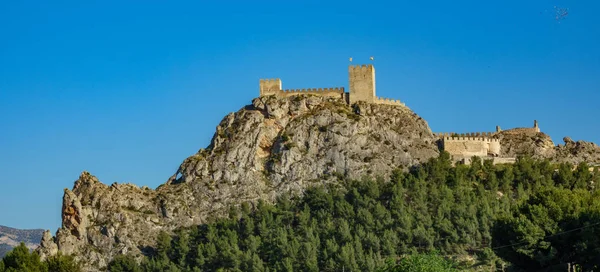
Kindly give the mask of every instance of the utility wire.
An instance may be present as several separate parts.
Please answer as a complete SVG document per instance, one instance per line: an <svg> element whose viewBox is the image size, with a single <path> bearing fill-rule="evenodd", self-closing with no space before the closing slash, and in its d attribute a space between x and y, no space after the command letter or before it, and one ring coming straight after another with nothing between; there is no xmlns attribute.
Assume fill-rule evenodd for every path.
<svg viewBox="0 0 600 272"><path fill-rule="evenodd" d="M542 240L556 236L580 230L598 225L600 225L600 222L597 222L590 225L585 226L569 230L557 233L543 237ZM497 249L514 246L529 243L527 242L518 242L520 243L515 243L507 245L495 247L492 248L492 250Z"/></svg>

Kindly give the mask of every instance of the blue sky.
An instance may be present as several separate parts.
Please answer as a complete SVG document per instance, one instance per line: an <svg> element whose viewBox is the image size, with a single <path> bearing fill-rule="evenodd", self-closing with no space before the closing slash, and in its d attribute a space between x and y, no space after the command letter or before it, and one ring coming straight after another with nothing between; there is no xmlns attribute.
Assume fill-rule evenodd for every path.
<svg viewBox="0 0 600 272"><path fill-rule="evenodd" d="M370 55L375 57L378 95L401 100L426 120L435 132L493 131L497 124L504 128L531 126L534 119L539 120L541 129L561 144L563 135L599 143L600 53L600 1L539 0L471 1L232 1L0 1L0 224L21 228L42 228L54 230L59 227L63 188L70 188L83 170L89 171L105 183L126 182L155 187L167 180L185 158L208 144L216 126L227 113L237 111L258 95L258 79L280 77L285 88L297 88L347 86L348 57L354 57L354 64L367 63ZM554 6L569 8L569 15L558 22L554 17Z"/></svg>

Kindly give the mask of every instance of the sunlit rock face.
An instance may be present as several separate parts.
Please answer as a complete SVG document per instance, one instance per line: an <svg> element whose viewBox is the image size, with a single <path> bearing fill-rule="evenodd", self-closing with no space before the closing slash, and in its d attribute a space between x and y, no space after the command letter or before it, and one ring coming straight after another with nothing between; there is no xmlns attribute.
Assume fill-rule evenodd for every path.
<svg viewBox="0 0 600 272"><path fill-rule="evenodd" d="M406 107L360 102L351 107L342 99L313 96L297 96L282 98L264 96L253 100L252 104L226 116L218 126L210 145L184 160L175 174L156 190L128 184L105 185L89 173L83 172L71 191L66 188L63 200L62 226L53 238L48 232L44 237L39 251L44 258L57 253L57 249L68 254L75 254L90 271L104 268L113 257L119 254L130 253L140 258L154 246L154 240L160 230L170 231L177 228L203 223L210 217L223 215L229 206L248 201L253 202L259 199L270 201L284 192L301 192L304 188L319 183L337 182L342 177L356 178L381 176L386 177L395 169L417 164L437 155L439 151L427 122Z"/></svg>
<svg viewBox="0 0 600 272"><path fill-rule="evenodd" d="M224 117L217 127L210 145L185 159L173 176L155 190L130 184L104 184L91 174L84 171L71 189L66 189L63 199L62 226L53 237L49 232L44 234L39 251L43 258L61 252L71 254L84 263L86 270L95 271L104 269L113 257L122 254L132 254L140 260L144 254L151 253L159 232L203 223L212 218L225 215L229 207L244 202L255 202L260 199L271 201L283 193L298 193L312 185L337 182L342 178L387 177L396 169L407 169L439 154L437 142L426 121L403 105L390 105L359 102L350 106L341 98L299 95L288 97L263 96L253 100L252 104ZM600 153L597 146L591 143L567 141L565 145L555 147L551 139L542 133L529 134L499 133L503 156L526 154L556 160L580 161L590 159L597 160Z"/></svg>

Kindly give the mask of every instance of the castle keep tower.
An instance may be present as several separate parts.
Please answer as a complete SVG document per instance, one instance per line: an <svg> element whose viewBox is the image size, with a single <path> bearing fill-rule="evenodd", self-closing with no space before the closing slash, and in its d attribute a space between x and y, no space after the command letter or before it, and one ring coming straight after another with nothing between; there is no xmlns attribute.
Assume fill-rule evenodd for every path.
<svg viewBox="0 0 600 272"><path fill-rule="evenodd" d="M376 96L375 74L375 70L373 65L350 65L349 68L349 103L352 104L358 101L363 101L371 103L375 102Z"/></svg>
<svg viewBox="0 0 600 272"><path fill-rule="evenodd" d="M259 83L260 95L261 96L269 95L273 95L277 94L281 89L282 91L282 85L281 81L278 77L277 79L260 79Z"/></svg>

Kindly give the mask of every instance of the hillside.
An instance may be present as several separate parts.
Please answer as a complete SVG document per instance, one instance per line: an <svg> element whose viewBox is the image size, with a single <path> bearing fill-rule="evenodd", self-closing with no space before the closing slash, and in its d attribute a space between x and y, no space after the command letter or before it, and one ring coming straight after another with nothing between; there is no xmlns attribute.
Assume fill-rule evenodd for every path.
<svg viewBox="0 0 600 272"><path fill-rule="evenodd" d="M203 223L210 217L224 214L229 205L261 199L269 201L286 192L299 192L312 185L337 181L339 177L358 178L365 176L387 176L400 165L406 167L423 162L439 153L428 124L408 108L402 107L361 103L354 109L337 99L311 96L299 96L282 99L263 97L254 99L252 104L226 116L218 126L209 146L184 160L176 174L156 190L125 184L106 185L85 171L75 183L72 190L64 189L62 225L54 239L48 232L42 243L41 256L53 255L58 249L68 254L76 253L78 257L97 267L104 267L113 256L123 253L141 254L143 250L154 246L153 238L160 231Z"/></svg>
<svg viewBox="0 0 600 272"><path fill-rule="evenodd" d="M274 202L277 197L289 193L294 195L316 185L334 184L342 180L382 177L386 179L396 170L405 171L440 155L436 140L426 121L406 107L359 102L350 107L340 99L304 95L277 99L271 95L254 99L252 104L226 116L217 127L210 145L184 160L175 174L155 190L130 184L105 185L90 173L84 171L71 189L66 189L63 199L62 226L53 238L49 231L44 234L40 254L44 257L55 254L59 250L67 254L73 254L91 270L106 267L111 259L121 254L131 254L141 261L142 255L152 253L159 233L209 222L211 218L226 216L230 206L245 202L256 203L260 200ZM532 153L536 156L558 161L566 154L575 154L569 160L581 160L581 155L573 151L583 148L592 160L598 156L588 154L596 152L597 146L585 143L554 147L552 141L538 144L536 140L546 134L527 136L507 134L502 140L508 147L506 152L515 155Z"/></svg>
<svg viewBox="0 0 600 272"><path fill-rule="evenodd" d="M19 245L23 241L27 247L31 249L35 249L39 246L44 230L40 229L26 230L22 230L8 227L0 225L0 259L9 251L14 247Z"/></svg>
<svg viewBox="0 0 600 272"><path fill-rule="evenodd" d="M378 271L391 259L414 257L416 252L435 251L451 260L457 270L435 269L400 269L395 271L520 271L511 268L503 269L509 260L525 271L547 271L542 268L555 268L551 271L567 271L566 262L578 263L590 271L598 265L596 248L600 245L596 234L600 226L588 225L586 236L578 232L563 233L575 225L597 222L600 215L599 191L595 185L600 181L598 173L591 175L585 166L575 170L561 168L562 175L555 171L556 167L543 160L519 159L513 164L497 165L479 161L469 165L458 165L454 167L446 153L404 173L399 171L384 179L339 180L336 184L310 187L300 196L281 196L274 205L261 202L253 209L245 203L238 209L231 209L227 217L210 223L179 230L173 235L159 234L157 249L141 262L139 271L224 271ZM519 221L504 217L503 227L495 227L497 219L512 213ZM110 269L126 263L126 259L120 258L108 265ZM528 199L531 206L518 206ZM531 208L542 201L547 205ZM540 243L549 235L555 238ZM554 247L548 252L548 242ZM532 250L522 250L521 245ZM425 267L432 267L429 261Z"/></svg>

